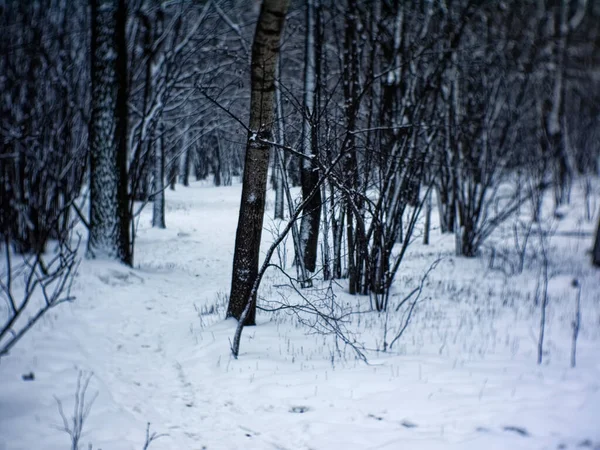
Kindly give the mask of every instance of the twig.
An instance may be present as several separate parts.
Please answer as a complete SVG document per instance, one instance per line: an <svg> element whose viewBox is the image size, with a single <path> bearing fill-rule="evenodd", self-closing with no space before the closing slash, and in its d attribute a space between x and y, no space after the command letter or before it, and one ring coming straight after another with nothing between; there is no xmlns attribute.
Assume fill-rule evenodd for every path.
<svg viewBox="0 0 600 450"><path fill-rule="evenodd" d="M168 434L162 433L163 434L158 434L154 431L151 435L150 433L150 422L147 423L146 432L145 443L143 449L144 450L148 450L149 447L152 442L162 437L164 437L168 436Z"/></svg>
<svg viewBox="0 0 600 450"><path fill-rule="evenodd" d="M79 371L75 396L75 400L73 412L73 416L69 419L64 412L62 402L58 397L54 396L63 424L62 428L57 427L60 431L64 431L70 436L71 442L71 450L80 450L79 444L83 434L83 429L85 422L91 411L92 406L98 395L97 391L88 403L85 397L93 372L84 376L84 371Z"/></svg>
<svg viewBox="0 0 600 450"><path fill-rule="evenodd" d="M391 350L395 342L401 337L408 326L413 313L419 299L421 295L424 285L429 275L437 266L444 258L439 258L434 261L425 273L421 279L418 287L414 290L406 297L400 303L396 309L396 311L411 298L415 292L417 293L416 297L412 302L409 307L408 313L402 327L390 344L389 346L390 350Z"/></svg>
<svg viewBox="0 0 600 450"><path fill-rule="evenodd" d="M283 241L287 234L292 228L305 207L312 199L315 194L320 188L322 184L345 154L344 152L340 152L323 175L318 181L312 191L296 209L294 213L290 218L284 229L275 240L268 250L263 263L257 275L255 280L245 307L239 319L231 348L232 354L236 360L239 354L239 349L242 331L247 317L256 300L256 294L265 272L270 265L270 260L277 247Z"/></svg>
<svg viewBox="0 0 600 450"><path fill-rule="evenodd" d="M549 263L546 246L545 237L541 233L540 238L540 242L542 253L542 264L541 273L543 286L542 287L542 299L541 310L540 325L538 343L538 350L537 361L538 365L542 364L543 356L543 347L545 331L546 313L548 302L548 288L549 278L548 269ZM538 288L535 290L539 292L539 277L538 280Z"/></svg>
<svg viewBox="0 0 600 450"><path fill-rule="evenodd" d="M576 367L576 358L577 342L580 326L581 315L580 311L581 303L581 284L577 279L573 279L572 286L577 289L576 306L575 318L572 323L573 333L572 338L571 361L571 367L574 368Z"/></svg>

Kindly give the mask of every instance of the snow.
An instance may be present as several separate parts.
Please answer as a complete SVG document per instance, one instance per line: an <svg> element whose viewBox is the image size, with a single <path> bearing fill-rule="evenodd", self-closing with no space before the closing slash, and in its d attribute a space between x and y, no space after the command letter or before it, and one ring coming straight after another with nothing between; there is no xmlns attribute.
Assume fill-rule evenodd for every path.
<svg viewBox="0 0 600 450"><path fill-rule="evenodd" d="M85 425L81 448L90 443L105 450L142 450L147 421L154 432L167 435L151 443L150 450L185 449L503 449L600 448L600 273L590 267L586 249L591 245L593 225L579 219L581 208L572 207L550 241L551 277L544 365L535 364L540 310L533 301L538 271L533 252L524 274L509 275L489 268L487 255L471 260L453 257L453 238L433 230L431 247L416 241L398 275L389 316L367 311L369 299L345 295L342 283L332 286L340 304L361 312L346 326L369 350L367 364L357 359L351 349L332 337L311 333L285 312L258 314L258 326L244 329L239 360L231 359L229 347L236 322L224 319L231 276L233 248L241 186L215 188L199 182L188 187L166 192L168 230L151 229L151 208L142 213L133 269L103 260L83 260L74 288L77 300L53 310L0 363L0 450L39 449L50 450L71 448L54 397L59 398L68 416L72 414L78 372L93 373L86 399L98 393ZM388 323L388 344L401 323L403 311L395 312L396 304L418 284L425 270L439 257L444 258L428 279L409 328L388 353L375 350L382 348L384 323ZM286 278L274 271L267 273L261 292L262 304L299 300ZM575 277L582 285L582 316L577 369L569 368L571 327L577 291L570 285ZM510 225L495 234L497 251L512 249ZM278 257L293 274L291 237ZM317 298L322 290L315 287L304 294ZM34 373L34 381L23 381L22 374ZM266 231L264 250L273 237ZM265 219L266 227L277 226L270 218ZM266 209L272 214L271 195Z"/></svg>

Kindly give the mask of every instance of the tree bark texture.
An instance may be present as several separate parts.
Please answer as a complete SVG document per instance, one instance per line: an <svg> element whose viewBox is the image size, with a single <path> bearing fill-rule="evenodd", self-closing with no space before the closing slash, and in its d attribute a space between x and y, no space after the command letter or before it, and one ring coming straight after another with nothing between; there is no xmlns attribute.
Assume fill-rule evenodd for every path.
<svg viewBox="0 0 600 450"><path fill-rule="evenodd" d="M127 51L125 31L126 17L126 9L125 0L93 0L92 5L92 65L91 82L92 86L90 140L90 230L88 246L88 257L104 256L117 259L128 265L132 265L132 256L129 233L129 203L127 183L127 128L128 124L127 89Z"/></svg>
<svg viewBox="0 0 600 450"><path fill-rule="evenodd" d="M227 315L239 320L247 303L252 302L251 309L243 325L255 325L256 293L252 290L258 271L258 267L265 201L270 146L262 140L270 139L274 116L275 69L279 53L280 39L288 6L288 0L263 0L252 47L250 116L249 133L247 141L240 211L236 235L231 290Z"/></svg>

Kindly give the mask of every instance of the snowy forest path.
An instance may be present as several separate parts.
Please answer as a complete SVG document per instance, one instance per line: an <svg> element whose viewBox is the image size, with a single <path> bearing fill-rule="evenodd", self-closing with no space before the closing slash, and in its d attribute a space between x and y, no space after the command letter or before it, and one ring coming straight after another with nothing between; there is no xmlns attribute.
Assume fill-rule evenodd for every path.
<svg viewBox="0 0 600 450"><path fill-rule="evenodd" d="M78 300L57 310L26 337L18 352L0 364L0 377L8 388L0 391L0 450L32 450L43 441L47 450L65 449L69 437L53 425L61 423L53 396L61 400L68 415L72 410L78 370L94 373L87 398L99 392L85 427L85 442L107 450L141 450L147 421L151 423L151 432L167 435L152 443L150 450L277 449L291 450L345 448L350 450L407 448L445 450L594 449L600 442L596 423L600 393L597 339L584 340L575 372L562 361L561 340L548 341L554 360L547 366L538 367L529 349L530 316L501 305L503 297L492 292L494 286L488 278L485 298L477 297L476 285L485 276L474 261L445 266L431 277L431 300L423 303L397 353L369 353L369 365L354 360L351 352L339 355L333 338L308 333L291 315L258 313L259 326L244 330L242 354L233 361L229 346L237 322L224 320L240 186L216 188L195 184L188 189L168 193L167 230L151 229L149 211L141 214L134 269L104 261L83 261L74 288ZM403 282L419 281L423 268L437 255L421 249L404 268ZM274 273L267 274L262 298L276 298L287 293ZM363 336L382 338L374 315L364 314ZM21 375L34 372L35 382L23 382ZM339 292L346 302L365 300ZM564 313L557 298L555 314Z"/></svg>
<svg viewBox="0 0 600 450"><path fill-rule="evenodd" d="M222 272L230 263L229 238L233 233L230 216L222 217L223 202L236 198L215 199L200 192L195 196L187 196L179 202L175 192L169 204L170 216L176 224L165 230L147 229L139 239L135 269L98 267L94 282L97 301L103 301L102 313L114 318L94 332L98 335L86 342L102 344L85 350L102 363L93 368L95 375L111 388L111 394L115 401L143 421L152 422L154 431L170 434L164 441L167 449L176 442L179 448L199 448L198 422L202 414L195 410L201 397L205 410L215 409L205 399L211 399L211 388L200 380L192 378L186 371L184 360L192 353L213 342L202 334L202 320L222 320L221 311L215 310L213 315L200 317L199 313L210 304L216 304L224 286L228 284L229 274ZM83 309L81 312L91 324L96 314L95 310ZM90 285L86 282L85 291L89 292ZM162 447L157 440L155 448Z"/></svg>

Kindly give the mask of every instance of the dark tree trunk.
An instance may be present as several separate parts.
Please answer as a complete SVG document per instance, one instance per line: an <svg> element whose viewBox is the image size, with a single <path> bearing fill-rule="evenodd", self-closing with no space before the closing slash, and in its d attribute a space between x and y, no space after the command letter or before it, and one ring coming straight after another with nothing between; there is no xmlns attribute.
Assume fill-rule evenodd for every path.
<svg viewBox="0 0 600 450"><path fill-rule="evenodd" d="M212 162L212 168L214 176L213 181L214 185L218 187L222 185L222 177L223 167L221 155L221 151L217 136L214 135L211 140L212 144L211 143L213 153Z"/></svg>
<svg viewBox="0 0 600 450"><path fill-rule="evenodd" d="M251 80L251 95L249 133L247 141L240 211L236 236L233 266L232 283L227 315L240 319L248 304L249 310L243 325L255 325L256 291L255 283L258 271L259 255L265 203L270 146L262 140L271 139L271 131L274 117L275 67L278 59L280 40L288 5L287 0L263 0L252 47Z"/></svg>
<svg viewBox="0 0 600 450"><path fill-rule="evenodd" d="M188 147L187 149L186 147L183 157L182 180L182 182L183 186L188 187L189 185L190 168L193 149Z"/></svg>
<svg viewBox="0 0 600 450"><path fill-rule="evenodd" d="M593 250L592 260L594 265L600 267L600 218L599 221L596 235L595 244Z"/></svg>
<svg viewBox="0 0 600 450"><path fill-rule="evenodd" d="M162 229L166 228L165 213L165 187L164 183L165 173L165 159L164 136L164 129L161 122L158 126L158 136L153 140L154 152L153 197L153 208L152 225L153 227Z"/></svg>
<svg viewBox="0 0 600 450"><path fill-rule="evenodd" d="M566 55L567 49L569 5L567 1L561 1L555 21L554 67L553 82L554 83L550 110L546 119L546 132L555 163L554 173L555 181L555 207L568 203L568 199L571 181L573 176L565 143L566 134L564 117L565 111L565 92L567 61Z"/></svg>
<svg viewBox="0 0 600 450"><path fill-rule="evenodd" d="M423 245L429 245L430 241L431 216L432 210L432 200L431 196L432 196L431 190L428 190L426 194L425 207L425 221L424 226Z"/></svg>
<svg viewBox="0 0 600 450"><path fill-rule="evenodd" d="M175 153L177 152L173 151L173 154L169 161L169 185L170 189L174 191L176 188L176 184L179 173L179 157Z"/></svg>
<svg viewBox="0 0 600 450"><path fill-rule="evenodd" d="M346 124L348 136L346 140L346 147L341 150L345 152L343 164L345 187L347 191L345 200L347 255L349 290L349 294L357 294L359 287L359 276L357 264L357 255L355 229L354 211L352 203L356 204L353 191L358 188L357 160L356 153L354 131L356 123L357 100L356 96L358 89L358 70L357 25L356 15L358 10L356 0L349 0L344 25L344 40L343 77Z"/></svg>
<svg viewBox="0 0 600 450"><path fill-rule="evenodd" d="M315 272L318 249L318 242L321 211L321 189L316 189L319 179L318 165L315 160L318 156L315 121L316 76L315 40L316 31L315 26L315 0L307 0L306 23L304 89L303 144L303 153L305 157L301 163L301 180L303 201L309 199L301 220L300 237L305 268L310 272Z"/></svg>
<svg viewBox="0 0 600 450"><path fill-rule="evenodd" d="M129 233L129 201L127 189L127 119L128 115L127 98L127 49L125 32L126 18L126 9L125 0L93 0L92 5L92 94L90 136L90 230L88 246L89 257L104 256L118 259L128 265L132 265L132 256Z"/></svg>
<svg viewBox="0 0 600 450"><path fill-rule="evenodd" d="M194 174L197 181L203 180L207 178L209 174L209 164L208 159L205 152L205 148L201 147L197 147L195 151L194 166Z"/></svg>
<svg viewBox="0 0 600 450"><path fill-rule="evenodd" d="M284 219L284 187L283 178L285 175L284 165L280 163L280 159L282 156L277 149L275 149L273 158L274 160L273 169L275 181L275 187L274 185L275 192L274 215L274 219Z"/></svg>

